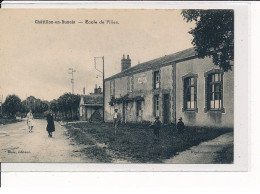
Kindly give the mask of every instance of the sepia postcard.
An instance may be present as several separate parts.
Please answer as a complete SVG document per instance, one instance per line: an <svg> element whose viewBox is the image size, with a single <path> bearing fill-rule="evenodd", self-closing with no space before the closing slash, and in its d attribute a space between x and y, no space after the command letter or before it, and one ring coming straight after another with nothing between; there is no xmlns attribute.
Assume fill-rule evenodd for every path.
<svg viewBox="0 0 260 194"><path fill-rule="evenodd" d="M141 9L0 9L0 68L0 157L2 161L2 168L13 169L16 163L24 163L27 167L43 163L54 164L53 169L59 169L62 165L77 166L82 170L111 171L115 170L160 171L185 170L214 171L247 170L248 149L247 102L247 47L248 43L247 8L228 7L223 8Z"/></svg>

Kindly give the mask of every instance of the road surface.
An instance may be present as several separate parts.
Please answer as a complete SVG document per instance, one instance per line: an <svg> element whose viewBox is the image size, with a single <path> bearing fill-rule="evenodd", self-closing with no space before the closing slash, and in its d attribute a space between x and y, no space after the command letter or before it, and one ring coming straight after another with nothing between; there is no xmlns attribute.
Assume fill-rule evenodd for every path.
<svg viewBox="0 0 260 194"><path fill-rule="evenodd" d="M70 163L79 162L94 162L84 156L80 152L81 147L72 141L66 134L66 129L56 122L55 123L56 130L53 134L53 138L49 138L46 129L47 124L46 120L39 120L35 119L34 121L35 125L33 129L33 133L29 133L29 131L26 124L26 120L16 123L5 125L0 125L0 157L2 160L2 162L72 162Z"/></svg>

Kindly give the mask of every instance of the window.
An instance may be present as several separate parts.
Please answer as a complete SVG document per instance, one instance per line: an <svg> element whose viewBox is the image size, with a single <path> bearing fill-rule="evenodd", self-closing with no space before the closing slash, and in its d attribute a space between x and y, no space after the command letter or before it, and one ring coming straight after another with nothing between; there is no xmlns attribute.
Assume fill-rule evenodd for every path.
<svg viewBox="0 0 260 194"><path fill-rule="evenodd" d="M133 84L134 84L133 80L133 76L129 76L131 77L128 77L127 87L128 93L134 92L133 91Z"/></svg>
<svg viewBox="0 0 260 194"><path fill-rule="evenodd" d="M136 106L137 104L136 114L137 116L141 116L142 106L142 101L137 101L136 104L137 102Z"/></svg>
<svg viewBox="0 0 260 194"><path fill-rule="evenodd" d="M159 116L159 95L155 95L154 98L154 114L155 118L157 116Z"/></svg>
<svg viewBox="0 0 260 194"><path fill-rule="evenodd" d="M115 96L115 80L111 80L110 83L110 96Z"/></svg>
<svg viewBox="0 0 260 194"><path fill-rule="evenodd" d="M214 70L211 74L210 72L205 76L206 78L206 109L209 110L223 110L223 72L220 70Z"/></svg>
<svg viewBox="0 0 260 194"><path fill-rule="evenodd" d="M184 86L184 101L183 99L184 105L184 110L196 110L197 108L197 75L188 75L183 78Z"/></svg>
<svg viewBox="0 0 260 194"><path fill-rule="evenodd" d="M160 86L160 78L159 71L155 71L153 74L153 85L154 89L158 89Z"/></svg>

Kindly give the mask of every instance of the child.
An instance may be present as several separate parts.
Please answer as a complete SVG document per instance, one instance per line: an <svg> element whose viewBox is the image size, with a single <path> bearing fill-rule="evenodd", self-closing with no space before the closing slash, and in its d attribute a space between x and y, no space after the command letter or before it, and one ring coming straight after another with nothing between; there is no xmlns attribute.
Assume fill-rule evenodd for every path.
<svg viewBox="0 0 260 194"><path fill-rule="evenodd" d="M27 115L27 124L29 129L29 133L31 133L34 126L34 121L33 123L34 118L32 112L32 111L31 109Z"/></svg>

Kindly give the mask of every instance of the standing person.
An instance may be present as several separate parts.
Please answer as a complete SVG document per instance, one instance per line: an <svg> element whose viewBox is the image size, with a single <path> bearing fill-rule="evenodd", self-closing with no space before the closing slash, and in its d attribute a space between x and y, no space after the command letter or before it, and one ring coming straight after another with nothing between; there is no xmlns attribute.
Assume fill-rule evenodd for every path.
<svg viewBox="0 0 260 194"><path fill-rule="evenodd" d="M177 120L179 120L177 124L177 130L179 134L182 134L184 132L185 126L183 122L182 121L182 117L181 117Z"/></svg>
<svg viewBox="0 0 260 194"><path fill-rule="evenodd" d="M161 127L162 124L158 116L155 118L155 120L152 126L154 130L154 135L158 138L159 138L159 134Z"/></svg>
<svg viewBox="0 0 260 194"><path fill-rule="evenodd" d="M29 133L31 133L34 125L33 119L34 120L32 112L32 110L30 110L29 113L28 112L26 119L27 117L27 123L29 131Z"/></svg>
<svg viewBox="0 0 260 194"><path fill-rule="evenodd" d="M55 128L53 116L52 112L50 112L47 116L47 125L46 130L47 130L49 135L48 136L48 137L52 137L52 132L56 131L55 130Z"/></svg>
<svg viewBox="0 0 260 194"><path fill-rule="evenodd" d="M115 109L113 117L113 127L114 125L115 134L116 136L118 123L119 122L119 118L118 109Z"/></svg>

